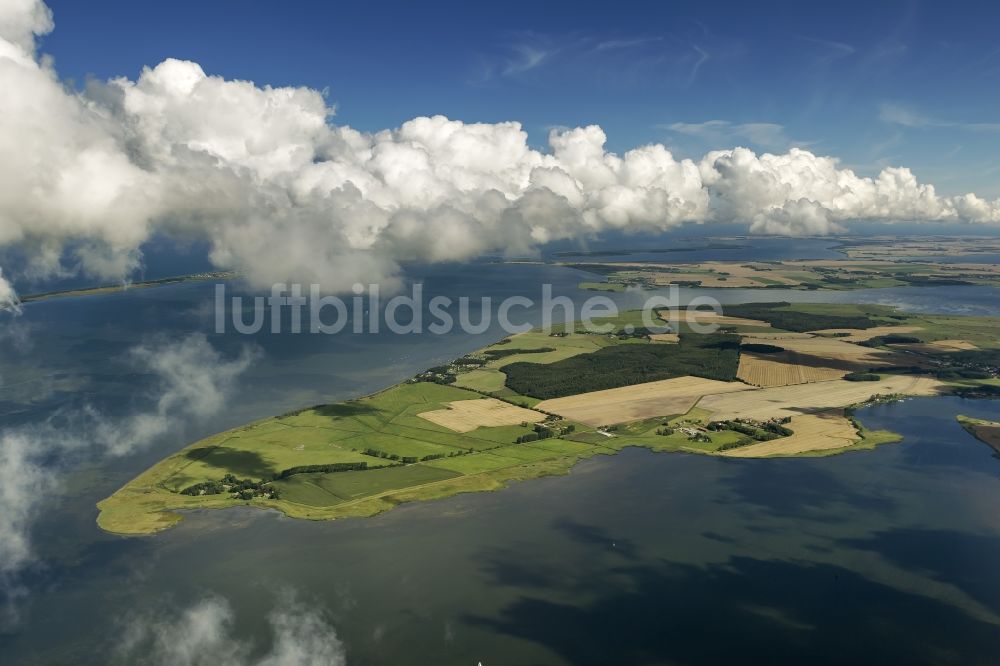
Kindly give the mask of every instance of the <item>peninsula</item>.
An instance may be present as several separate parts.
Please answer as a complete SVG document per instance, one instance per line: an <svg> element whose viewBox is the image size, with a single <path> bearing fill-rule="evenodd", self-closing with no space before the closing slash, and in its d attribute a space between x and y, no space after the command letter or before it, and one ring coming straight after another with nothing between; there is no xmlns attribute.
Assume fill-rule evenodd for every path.
<svg viewBox="0 0 1000 666"><path fill-rule="evenodd" d="M612 330L608 334L537 330L510 337L373 395L341 403L315 406L256 422L200 440L161 461L100 503L99 526L120 534L147 534L175 525L183 511L244 505L275 509L295 518L318 519L372 515L406 502L501 488L512 481L568 472L579 460L631 446L731 457L816 456L863 449L898 439L890 432L868 432L852 416L853 408L870 403L960 391L997 393L1000 353L994 332L1000 321L989 318L904 314L883 305L791 304L782 302L729 306L725 315L690 313L693 322L718 324L716 334L696 334L684 323L674 333L651 333L641 327L640 312L626 312L607 322Z"/></svg>

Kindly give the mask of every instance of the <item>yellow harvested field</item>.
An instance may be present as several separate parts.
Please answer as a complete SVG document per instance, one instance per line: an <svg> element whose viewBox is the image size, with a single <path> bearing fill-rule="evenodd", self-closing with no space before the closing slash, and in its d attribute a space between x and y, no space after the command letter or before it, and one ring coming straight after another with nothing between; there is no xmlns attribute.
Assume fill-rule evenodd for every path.
<svg viewBox="0 0 1000 666"><path fill-rule="evenodd" d="M904 334L922 330L921 326L880 326L867 329L853 329L849 328L831 329L823 329L812 332L819 335L824 335L846 334L848 335L838 336L838 340L849 342L859 342L866 341L878 336L897 334Z"/></svg>
<svg viewBox="0 0 1000 666"><path fill-rule="evenodd" d="M976 345L966 340L952 339L941 340L925 343L921 343L894 345L892 346L911 351L915 351L923 353L946 353L979 349Z"/></svg>
<svg viewBox="0 0 1000 666"><path fill-rule="evenodd" d="M855 382L844 380L836 380L789 386L766 388L726 395L709 395L698 402L698 408L710 411L712 420L726 420L740 418L751 418L761 420L819 412L863 402L877 394L900 394L920 396L938 395L944 384L937 380L922 376L891 376L878 381Z"/></svg>
<svg viewBox="0 0 1000 666"><path fill-rule="evenodd" d="M736 382L726 382L687 376L617 388L585 393L542 401L535 407L588 425L595 426L623 423L653 417L687 413L702 396L743 391L753 391L752 387Z"/></svg>
<svg viewBox="0 0 1000 666"><path fill-rule="evenodd" d="M756 278L764 278L771 281L792 286L801 284L801 280L779 273L775 269L784 267L765 263L705 262L700 264L698 268L714 271L718 273L729 273L731 281L734 277L750 280L763 286L769 283L760 281Z"/></svg>
<svg viewBox="0 0 1000 666"><path fill-rule="evenodd" d="M839 449L849 446L860 440L860 435L849 420L844 416L842 410L832 410L813 414L806 414L793 417L787 427L793 430L794 434L778 439L723 451L722 455L733 457L761 457L791 455L812 451Z"/></svg>
<svg viewBox="0 0 1000 666"><path fill-rule="evenodd" d="M673 343L679 343L679 335L675 333L662 333L660 334L650 334L650 339L656 342Z"/></svg>
<svg viewBox="0 0 1000 666"><path fill-rule="evenodd" d="M743 344L774 344L797 354L796 363L832 368L844 369L850 371L865 369L871 366L891 364L899 357L892 352L865 347L838 339L819 337L775 340L753 336L745 336L742 340Z"/></svg>
<svg viewBox="0 0 1000 666"><path fill-rule="evenodd" d="M803 260L781 261L784 266L807 267L835 268L848 269L875 270L888 267L890 268L896 265L893 261L869 260L846 261L842 259L836 259L832 260L826 259L824 260Z"/></svg>
<svg viewBox="0 0 1000 666"><path fill-rule="evenodd" d="M491 427L517 425L523 422L533 423L543 421L546 415L536 411L520 407L491 398L452 401L447 408L417 414L422 418L449 429L458 432L469 432L479 427Z"/></svg>
<svg viewBox="0 0 1000 666"><path fill-rule="evenodd" d="M767 341L780 340L807 339L815 337L815 336L809 333L787 332L754 332L752 336L759 341L762 340Z"/></svg>
<svg viewBox="0 0 1000 666"><path fill-rule="evenodd" d="M794 352L784 352L776 354L757 354L749 352L741 352L737 377L741 380L758 387L773 387L839 379L847 374L847 370L799 363L800 356Z"/></svg>
<svg viewBox="0 0 1000 666"><path fill-rule="evenodd" d="M771 328L771 324L765 321L745 318L720 315L713 312L705 313L692 311L688 314L693 316L694 321L700 324L709 324L713 323L721 325L743 326L747 326Z"/></svg>

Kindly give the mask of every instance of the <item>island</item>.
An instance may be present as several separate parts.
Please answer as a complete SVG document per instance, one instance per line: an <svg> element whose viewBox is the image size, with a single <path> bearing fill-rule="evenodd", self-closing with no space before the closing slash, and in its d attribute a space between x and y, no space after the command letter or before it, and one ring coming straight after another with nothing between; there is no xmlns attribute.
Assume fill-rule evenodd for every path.
<svg viewBox="0 0 1000 666"><path fill-rule="evenodd" d="M646 261L627 261L628 255L639 252L595 253L572 255L578 257L614 256L614 261L571 262L558 259L554 263L604 277L604 281L584 281L579 284L580 289L595 291L623 291L630 288L655 289L672 285L700 288L748 288L810 290L849 290L871 288L979 285L1000 286L1000 266L983 255L1000 254L1000 242L995 239L941 238L919 239L875 237L862 240L842 240L834 247L845 257L829 259L752 261L717 260L692 262Z"/></svg>
<svg viewBox="0 0 1000 666"><path fill-rule="evenodd" d="M681 320L671 332L654 332L642 326L641 312L626 312L598 323L610 325L607 333L570 332L563 326L517 334L374 394L342 403L313 406L245 425L198 441L154 465L99 504L99 527L117 534L149 534L177 524L184 511L241 506L275 509L291 517L320 520L376 514L407 502L502 488L513 481L568 472L579 460L636 446L661 451L744 458L833 455L898 440L892 432L866 430L852 415L859 405L973 390L977 396L999 394L1000 353L996 318L906 314L882 305L773 303L727 306L725 314L661 311L663 322ZM715 333L695 333L693 324L716 323Z"/></svg>

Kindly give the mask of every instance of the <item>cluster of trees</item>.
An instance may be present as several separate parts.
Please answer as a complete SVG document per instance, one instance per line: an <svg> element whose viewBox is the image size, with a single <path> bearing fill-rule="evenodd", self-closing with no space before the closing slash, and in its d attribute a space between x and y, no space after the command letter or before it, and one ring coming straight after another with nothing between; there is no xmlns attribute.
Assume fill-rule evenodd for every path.
<svg viewBox="0 0 1000 666"><path fill-rule="evenodd" d="M818 267L813 269L814 270L822 275L823 280L826 284L835 285L835 284L848 285L856 284L861 277L872 277L871 273L867 273L863 276L858 276L850 278L839 277L834 270L824 270Z"/></svg>
<svg viewBox="0 0 1000 666"><path fill-rule="evenodd" d="M972 368L948 368L940 370L935 373L936 378L944 380L963 379L989 379L996 375L988 370Z"/></svg>
<svg viewBox="0 0 1000 666"><path fill-rule="evenodd" d="M441 384L450 384L456 382L456 376L449 366L436 366L420 373L412 379L416 382L431 382Z"/></svg>
<svg viewBox="0 0 1000 666"><path fill-rule="evenodd" d="M461 357L452 362L452 365L454 369L461 369L478 368L483 366L487 363L487 359L484 355L470 354ZM452 368L448 368L449 373L452 369Z"/></svg>
<svg viewBox="0 0 1000 666"><path fill-rule="evenodd" d="M519 354L525 354L544 353L556 350L550 346L530 349L515 349L487 350L478 354L471 354L460 357L447 365L434 366L416 375L410 382L429 382L447 385L456 382L458 372L472 368L480 368L493 360ZM510 343L510 339L505 339L496 344Z"/></svg>
<svg viewBox="0 0 1000 666"><path fill-rule="evenodd" d="M1000 372L1000 349L970 349L965 351L955 352L945 355L950 366L957 368L961 368L971 370L979 370L989 373L994 376Z"/></svg>
<svg viewBox="0 0 1000 666"><path fill-rule="evenodd" d="M850 381L877 381L881 378L879 374L871 372L862 372L852 372L844 376L843 379Z"/></svg>
<svg viewBox="0 0 1000 666"><path fill-rule="evenodd" d="M725 430L732 431L745 435L755 441L767 441L791 435L793 431L784 425L791 419L785 419L762 422L752 422L744 420L730 420L710 422L706 427L713 431L721 431Z"/></svg>
<svg viewBox="0 0 1000 666"><path fill-rule="evenodd" d="M575 426L571 424L559 427L546 424L534 424L532 433L527 433L516 438L515 443L519 444L564 435L575 431Z"/></svg>
<svg viewBox="0 0 1000 666"><path fill-rule="evenodd" d="M982 385L980 386L961 386L953 389L954 394L964 398L977 399L1000 399L1000 386L992 385Z"/></svg>
<svg viewBox="0 0 1000 666"><path fill-rule="evenodd" d="M906 397L902 394L891 393L893 394L875 394L865 401L857 405L853 405L845 409L845 414L849 416L853 414L857 406L862 406L893 403L901 401Z"/></svg>
<svg viewBox="0 0 1000 666"><path fill-rule="evenodd" d="M668 427L657 428L656 433L657 435L668 436L673 435L675 432L674 428Z"/></svg>
<svg viewBox="0 0 1000 666"><path fill-rule="evenodd" d="M951 277L940 277L924 275L892 275L896 279L908 283L912 286L963 286L972 285L976 283L970 281Z"/></svg>
<svg viewBox="0 0 1000 666"><path fill-rule="evenodd" d="M367 448L362 452L368 456L391 460L403 464L409 464L438 459L446 457L465 454L465 451L455 451L448 454L441 453L433 454L429 454L422 457L414 456L402 456L395 454L372 448ZM367 462L360 463L339 463L339 465L365 465L361 469L367 468ZM346 470L334 469L329 471L350 471ZM326 466L309 466L307 467L327 467ZM309 471L327 471L321 469Z"/></svg>
<svg viewBox="0 0 1000 666"><path fill-rule="evenodd" d="M893 366L892 371L896 373L921 374L933 374L936 378L945 380L980 379L988 379L1000 376L1000 349L979 349L959 351L943 354L935 354L932 361L938 366L932 370L922 366Z"/></svg>
<svg viewBox="0 0 1000 666"><path fill-rule="evenodd" d="M736 441L720 445L717 450L720 451L724 451L742 447L756 443L756 440L749 437L743 437Z"/></svg>
<svg viewBox="0 0 1000 666"><path fill-rule="evenodd" d="M182 490L180 494L196 496L220 494L226 492L227 488L219 481L209 481L192 485Z"/></svg>
<svg viewBox="0 0 1000 666"><path fill-rule="evenodd" d="M988 378L1000 375L1000 349L979 349L961 351L943 355L941 360L945 361L948 365L947 370L955 373L961 378Z"/></svg>
<svg viewBox="0 0 1000 666"><path fill-rule="evenodd" d="M787 331L802 332L831 328L846 328L869 329L879 324L864 314L846 315L822 314L788 309L791 304L787 302L760 303L729 305L725 306L725 315L760 320L770 323L773 327Z"/></svg>
<svg viewBox="0 0 1000 666"><path fill-rule="evenodd" d="M361 471L369 469L366 461L358 462L344 462L325 464L317 464L297 466L283 470L273 476L274 481L298 474L309 473L331 473L353 471Z"/></svg>
<svg viewBox="0 0 1000 666"><path fill-rule="evenodd" d="M663 332L661 331L653 331L646 327L634 327L630 332L626 327L613 333L614 336L622 339L635 338L647 338L655 332Z"/></svg>
<svg viewBox="0 0 1000 666"><path fill-rule="evenodd" d="M256 481L249 479L239 479L230 473L225 475L221 481L212 481L195 484L182 490L180 494L197 496L229 493L234 498L248 500L257 497L266 497L279 500L280 494L279 489L271 486L265 481Z"/></svg>
<svg viewBox="0 0 1000 666"><path fill-rule="evenodd" d="M605 347L591 353L579 355L549 364L518 362L505 366L506 386L520 394L545 399L689 375L727 381L735 380L739 357L739 336L723 333L707 335L682 334L677 345L617 345Z"/></svg>
<svg viewBox="0 0 1000 666"><path fill-rule="evenodd" d="M490 360L494 360L514 355L523 354L545 353L555 351L555 348L549 347L541 347L537 348L525 349L516 348L497 350L498 349L486 350L482 353Z"/></svg>
<svg viewBox="0 0 1000 666"><path fill-rule="evenodd" d="M910 336L895 334L890 334L882 336L876 336L864 341L859 342L860 345L868 347L878 347L886 345L901 344L913 344L923 342L920 338Z"/></svg>
<svg viewBox="0 0 1000 666"><path fill-rule="evenodd" d="M398 461L400 457L396 454L391 454L387 452L372 448L368 448L364 449L363 453L368 456L381 458L385 459L396 460Z"/></svg>

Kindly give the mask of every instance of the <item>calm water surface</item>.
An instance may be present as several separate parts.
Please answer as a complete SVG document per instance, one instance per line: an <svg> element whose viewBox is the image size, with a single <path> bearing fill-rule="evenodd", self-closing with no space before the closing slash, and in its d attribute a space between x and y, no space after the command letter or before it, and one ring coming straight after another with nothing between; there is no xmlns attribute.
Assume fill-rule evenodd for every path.
<svg viewBox="0 0 1000 666"><path fill-rule="evenodd" d="M1000 511L1000 464L989 448L970 437L953 421L956 413L998 418L998 403L950 398L912 400L862 411L865 424L903 433L903 443L826 459L742 461L632 450L583 462L570 475L520 483L506 490L405 506L372 519L311 523L251 509L197 513L163 535L130 539L104 534L94 526L94 504L153 462L196 438L266 415L374 391L500 337L495 328L479 336L253 336L265 354L242 381L229 409L206 422L186 424L143 452L118 460L95 460L68 476L64 494L52 497L32 534L41 565L28 573L19 624L0 636L0 664L106 663L126 618L153 608L185 607L211 593L231 600L239 636L264 635L267 612L283 588L330 614L354 664L426 664L789 663L995 663L1000 646ZM126 350L144 338L212 330L211 285L190 283L108 296L31 303L18 323L20 344L3 344L0 408L4 425L30 423L85 402L114 415L142 407L151 380L123 361ZM549 266L438 267L424 276L427 293L536 296L539 282L552 282L557 294L573 295L581 273ZM792 299L892 302L923 310L999 314L995 290L954 287L843 293L719 290L727 301ZM248 341L243 335L209 335L214 345L232 354ZM615 295L626 306L638 295Z"/></svg>

